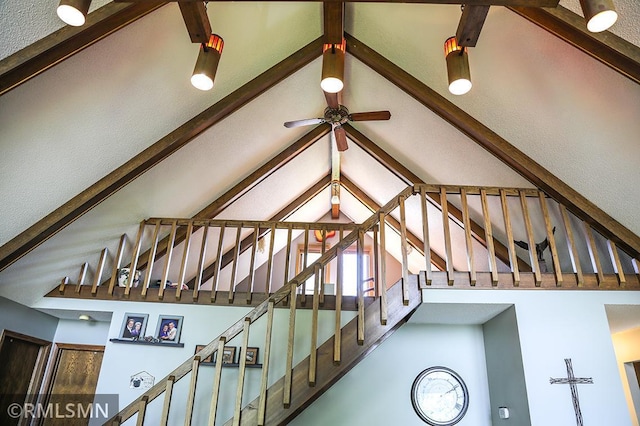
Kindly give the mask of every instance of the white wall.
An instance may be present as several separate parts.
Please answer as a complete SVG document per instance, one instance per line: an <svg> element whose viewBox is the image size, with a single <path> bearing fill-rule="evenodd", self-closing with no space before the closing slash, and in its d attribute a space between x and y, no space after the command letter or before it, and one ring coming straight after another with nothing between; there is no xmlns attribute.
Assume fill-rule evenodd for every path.
<svg viewBox="0 0 640 426"><path fill-rule="evenodd" d="M632 366L625 365L625 363L635 362L640 360L640 327L630 330L613 334L612 337L615 351L618 363L618 368L622 381L626 399L632 418L632 422L633 426L638 426L640 421L638 411L636 407L640 406L640 393L638 390L638 380ZM632 381L635 381L635 386L631 386Z"/></svg>
<svg viewBox="0 0 640 426"><path fill-rule="evenodd" d="M580 405L585 424L626 426L631 424L615 356L604 305L609 304L640 304L640 295L635 292L614 291L610 292L568 291L544 291L530 290L514 291L490 290L486 291L470 290L427 290L422 296L430 303L511 303L515 305L531 419L532 425L570 425L576 423L569 386L549 383L549 378L567 377L564 359L571 358L576 377L593 377L594 384L578 385Z"/></svg>
<svg viewBox="0 0 640 426"><path fill-rule="evenodd" d="M58 322L57 318L17 303L5 298L0 297L0 331L4 329L34 337L49 341L53 340Z"/></svg>
<svg viewBox="0 0 640 426"><path fill-rule="evenodd" d="M110 324L109 322L70 320L59 319L58 325L54 339L55 343L63 343L89 345L105 345L108 339Z"/></svg>
<svg viewBox="0 0 640 426"><path fill-rule="evenodd" d="M414 411L410 398L411 387L416 376L426 368L437 365L451 368L462 376L469 390L470 402L466 416L458 424L462 426L491 426L482 326L478 325L428 325L407 323L399 329L309 407L293 420L289 425L321 425L346 426L397 425L408 426L425 424Z"/></svg>

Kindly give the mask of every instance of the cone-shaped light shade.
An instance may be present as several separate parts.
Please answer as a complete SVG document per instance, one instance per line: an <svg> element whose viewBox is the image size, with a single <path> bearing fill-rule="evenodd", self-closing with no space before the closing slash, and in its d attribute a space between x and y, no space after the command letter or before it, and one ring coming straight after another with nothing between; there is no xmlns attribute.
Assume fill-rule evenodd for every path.
<svg viewBox="0 0 640 426"><path fill-rule="evenodd" d="M346 43L344 39L341 44L324 44L323 49L323 61L321 87L326 93L336 93L341 91L344 86L344 67Z"/></svg>
<svg viewBox="0 0 640 426"><path fill-rule="evenodd" d="M220 59L224 44L223 40L219 35L212 34L208 43L201 45L196 64L191 79L192 86L204 91L209 90L213 87L215 76Z"/></svg>
<svg viewBox="0 0 640 426"><path fill-rule="evenodd" d="M467 52L465 48L458 45L455 36L453 36L446 40L444 46L446 59L449 87L450 94L461 95L466 93L471 89L472 85L470 78L470 72Z"/></svg>
<svg viewBox="0 0 640 426"><path fill-rule="evenodd" d="M91 0L61 0L57 9L57 13L60 19L70 26L80 26L84 25L89 8Z"/></svg>
<svg viewBox="0 0 640 426"><path fill-rule="evenodd" d="M616 21L618 16L612 0L580 0L585 19L587 22L587 29L591 32L601 32L610 28Z"/></svg>

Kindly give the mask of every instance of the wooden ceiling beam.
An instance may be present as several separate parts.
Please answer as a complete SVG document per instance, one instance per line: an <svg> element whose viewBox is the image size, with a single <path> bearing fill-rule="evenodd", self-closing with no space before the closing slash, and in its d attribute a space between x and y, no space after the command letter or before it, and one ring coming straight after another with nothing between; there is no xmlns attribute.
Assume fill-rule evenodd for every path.
<svg viewBox="0 0 640 426"><path fill-rule="evenodd" d="M507 6L538 7L556 7L560 0L463 0L465 1L457 0L284 0L284 1L307 2L317 2L322 1L325 3L353 3L364 2L369 3L422 4L451 4L455 5L466 4L464 5ZM117 3L140 2L156 2L159 0L113 0ZM195 2L203 0L167 0L173 2ZM229 0L208 0L211 2L217 2L222 1L226 2ZM283 0L268 0L265 2L279 2ZM238 0L239 2L246 1L255 1L253 0Z"/></svg>
<svg viewBox="0 0 640 426"><path fill-rule="evenodd" d="M633 257L640 257L640 238L609 215L550 172L500 136L435 91L352 36L345 34L347 42L347 52L374 70L428 108L506 164L530 182L560 203L563 204L577 216L589 224Z"/></svg>
<svg viewBox="0 0 640 426"><path fill-rule="evenodd" d="M207 129L230 115L246 104L320 56L322 49L322 37L319 37L230 94L170 133L77 195L36 223L0 247L0 272L29 252L142 174L184 146Z"/></svg>
<svg viewBox="0 0 640 426"><path fill-rule="evenodd" d="M85 25L81 27L66 26L0 61L0 95L5 93L116 31L166 4L165 2L142 2L127 4L109 3L88 15Z"/></svg>
<svg viewBox="0 0 640 426"><path fill-rule="evenodd" d="M465 47L475 47L478 40L487 15L489 10L489 6L470 5L472 6L465 6L456 32L456 39L459 45Z"/></svg>
<svg viewBox="0 0 640 426"><path fill-rule="evenodd" d="M340 2L323 2L324 28L324 43L331 44L341 44L344 34L344 3Z"/></svg>
<svg viewBox="0 0 640 426"><path fill-rule="evenodd" d="M597 33L592 33L588 31L583 17L561 6L554 9L543 9L527 7L510 7L509 9L565 41L635 82L640 84L640 48L608 31Z"/></svg>
<svg viewBox="0 0 640 426"><path fill-rule="evenodd" d="M206 43L209 41L212 31L210 22L206 10L205 2L200 1L198 2L179 2L179 7L188 32L191 40L194 43Z"/></svg>

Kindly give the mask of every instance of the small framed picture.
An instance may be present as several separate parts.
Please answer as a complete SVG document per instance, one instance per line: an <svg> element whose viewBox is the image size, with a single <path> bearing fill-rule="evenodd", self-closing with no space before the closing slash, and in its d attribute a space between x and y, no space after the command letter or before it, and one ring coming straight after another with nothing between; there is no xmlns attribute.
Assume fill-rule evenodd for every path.
<svg viewBox="0 0 640 426"><path fill-rule="evenodd" d="M222 364L233 364L235 363L235 359L236 347L234 346L225 346L223 350L222 357Z"/></svg>
<svg viewBox="0 0 640 426"><path fill-rule="evenodd" d="M162 343L171 344L178 344L180 339L181 330L183 321L183 316L172 316L160 315L158 321L155 337Z"/></svg>
<svg viewBox="0 0 640 426"><path fill-rule="evenodd" d="M213 363L212 356L213 355L210 355L206 358L201 360L201 363L211 364ZM194 354L196 354L200 351L206 347L206 345L196 345Z"/></svg>
<svg viewBox="0 0 640 426"><path fill-rule="evenodd" d="M132 313L125 313L122 324L118 339L136 340L140 338L144 338L144 334L146 329L148 318L148 314Z"/></svg>
<svg viewBox="0 0 640 426"><path fill-rule="evenodd" d="M248 365L256 365L258 360L258 348L256 347L247 347L246 351L246 355L245 357L247 366Z"/></svg>

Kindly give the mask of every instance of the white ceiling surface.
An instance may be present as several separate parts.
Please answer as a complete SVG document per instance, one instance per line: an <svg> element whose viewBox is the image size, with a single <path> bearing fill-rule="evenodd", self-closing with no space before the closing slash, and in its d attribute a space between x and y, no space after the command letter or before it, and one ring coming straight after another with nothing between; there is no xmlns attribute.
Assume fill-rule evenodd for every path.
<svg viewBox="0 0 640 426"><path fill-rule="evenodd" d="M171 3L0 97L0 245L6 242L123 163L217 101L321 34L321 3L212 3L208 7L213 27L226 41L214 90L204 93L192 88L189 82L198 47L190 42L177 6ZM460 14L458 6L347 3L346 29L509 141L636 233L640 233L637 165L640 158L640 86L613 71L504 8L492 7L477 45L469 54L474 89L462 98L447 94L442 43L455 32ZM15 264L0 273L0 295L33 306L67 274L73 282L83 261L96 265L102 247L114 254L119 236L126 231L132 239L142 217L187 217L195 214L311 128L285 129L283 121L321 116L325 102L319 87L321 62L319 58L186 145ZM435 183L530 187L529 183L412 98L348 55L344 102L352 112L389 109L393 117L387 122L354 123L355 127L425 181ZM267 219L328 173L331 165L327 136L226 211L222 218ZM350 142L351 148L342 155L342 172L382 205L405 186ZM13 40L24 9L11 0L0 3L1 37ZM357 221L368 213L352 197L345 197L341 206L345 214ZM639 29L622 16L618 25L637 44ZM631 2L616 2L620 11L640 9ZM56 7L37 4L29 8L48 8L54 16ZM3 44L3 57L13 49ZM315 214L304 210L310 221Z"/></svg>

